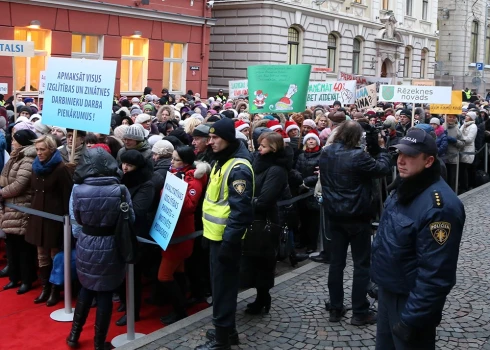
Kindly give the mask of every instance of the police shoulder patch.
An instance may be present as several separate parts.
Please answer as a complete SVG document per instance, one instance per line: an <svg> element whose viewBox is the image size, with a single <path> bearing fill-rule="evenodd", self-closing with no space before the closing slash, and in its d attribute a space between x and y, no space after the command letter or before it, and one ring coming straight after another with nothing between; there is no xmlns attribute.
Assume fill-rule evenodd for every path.
<svg viewBox="0 0 490 350"><path fill-rule="evenodd" d="M436 222L429 224L429 228L432 235L434 239L437 243L441 245L445 244L449 237L451 228L451 224L448 222Z"/></svg>
<svg viewBox="0 0 490 350"><path fill-rule="evenodd" d="M434 207L438 208L442 208L444 203L441 195L439 191L435 190L432 192L432 196L433 202Z"/></svg>
<svg viewBox="0 0 490 350"><path fill-rule="evenodd" d="M234 181L233 181L232 185L236 192L241 195L243 194L246 188L246 181L244 180L236 180Z"/></svg>

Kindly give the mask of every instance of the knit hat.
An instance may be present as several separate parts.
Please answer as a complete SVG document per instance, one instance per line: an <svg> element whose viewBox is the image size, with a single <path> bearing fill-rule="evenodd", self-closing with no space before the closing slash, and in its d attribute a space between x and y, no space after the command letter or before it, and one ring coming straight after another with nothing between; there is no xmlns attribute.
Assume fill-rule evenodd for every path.
<svg viewBox="0 0 490 350"><path fill-rule="evenodd" d="M430 124L435 124L440 125L440 122L439 118L431 118L430 120Z"/></svg>
<svg viewBox="0 0 490 350"><path fill-rule="evenodd" d="M33 131L29 130L21 130L16 132L13 136L13 137L20 145L25 146L32 145L34 140L37 139L37 136Z"/></svg>
<svg viewBox="0 0 490 350"><path fill-rule="evenodd" d="M311 119L305 119L303 122L303 126L308 126L313 129L315 129L317 126L315 122Z"/></svg>
<svg viewBox="0 0 490 350"><path fill-rule="evenodd" d="M400 116L406 116L411 119L412 114L410 110L406 109L402 109L400 113Z"/></svg>
<svg viewBox="0 0 490 350"><path fill-rule="evenodd" d="M250 125L242 120L237 120L235 123L235 129L236 129L241 132L243 129L250 128Z"/></svg>
<svg viewBox="0 0 490 350"><path fill-rule="evenodd" d="M333 123L338 124L339 124L345 121L346 120L346 116L345 113L341 112L334 112L336 113L332 116L329 116L329 118Z"/></svg>
<svg viewBox="0 0 490 350"><path fill-rule="evenodd" d="M129 127L128 125L120 125L114 129L114 136L119 139L122 139L124 136L126 132Z"/></svg>
<svg viewBox="0 0 490 350"><path fill-rule="evenodd" d="M195 118L201 121L202 123L204 120L203 116L199 113L194 113L189 117L191 118Z"/></svg>
<svg viewBox="0 0 490 350"><path fill-rule="evenodd" d="M144 99L146 100L144 101L152 101L153 99L152 94L147 94Z"/></svg>
<svg viewBox="0 0 490 350"><path fill-rule="evenodd" d="M130 113L130 117L131 116L143 114L143 111L139 108L133 108Z"/></svg>
<svg viewBox="0 0 490 350"><path fill-rule="evenodd" d="M139 141L141 142L145 140L144 129L140 124L135 124L130 126L129 126L123 136L123 139L129 139Z"/></svg>
<svg viewBox="0 0 490 350"><path fill-rule="evenodd" d="M33 98L25 98L24 101L24 103L27 103L32 102L30 103L34 102L34 99Z"/></svg>
<svg viewBox="0 0 490 350"><path fill-rule="evenodd" d="M18 117L16 121L17 122L23 122L30 123L29 118L22 116L20 117Z"/></svg>
<svg viewBox="0 0 490 350"><path fill-rule="evenodd" d="M234 142L236 141L236 137L234 124L233 120L232 120L228 118L224 118L214 123L212 127L210 128L209 132L210 134L214 134L229 142Z"/></svg>
<svg viewBox="0 0 490 350"><path fill-rule="evenodd" d="M320 138L319 140L318 132L316 130L312 130L306 134L303 139L303 144L306 145L307 140L311 138L316 140L319 146L320 144L321 146Z"/></svg>
<svg viewBox="0 0 490 350"><path fill-rule="evenodd" d="M92 145L91 149L97 148L101 148L108 152L110 155L111 153L111 151L108 145L103 143L99 143Z"/></svg>
<svg viewBox="0 0 490 350"><path fill-rule="evenodd" d="M154 109L153 105L149 104L145 104L143 108L144 110L147 109L153 110Z"/></svg>
<svg viewBox="0 0 490 350"><path fill-rule="evenodd" d="M476 112L472 111L470 111L465 115L469 117L474 121L475 120L476 120L477 115Z"/></svg>
<svg viewBox="0 0 490 350"><path fill-rule="evenodd" d="M139 98L135 97L134 96L131 100L131 101L134 105L134 103L139 103L140 102Z"/></svg>
<svg viewBox="0 0 490 350"><path fill-rule="evenodd" d="M51 132L51 127L48 126L44 124L42 124L41 120L37 120L39 121L34 122L34 127L36 131L37 132L43 135L48 134Z"/></svg>
<svg viewBox="0 0 490 350"><path fill-rule="evenodd" d="M291 140L287 134L284 130L281 130L281 136L282 136L285 143L287 143L291 142Z"/></svg>
<svg viewBox="0 0 490 350"><path fill-rule="evenodd" d="M119 115L122 111L123 112L127 115L125 116L129 116L131 113L127 107L122 107L115 112L115 113Z"/></svg>
<svg viewBox="0 0 490 350"><path fill-rule="evenodd" d="M35 119L39 120L40 118L41 120L41 115L40 115L36 113L34 115L33 113L29 119L30 122L34 123L36 121Z"/></svg>
<svg viewBox="0 0 490 350"><path fill-rule="evenodd" d="M385 121L383 123L384 126L392 130L395 130L396 126L396 121L395 117L390 115L391 116L386 117Z"/></svg>
<svg viewBox="0 0 490 350"><path fill-rule="evenodd" d="M148 142L151 147L157 142L163 138L161 135L153 135L148 138Z"/></svg>
<svg viewBox="0 0 490 350"><path fill-rule="evenodd" d="M296 130L300 131L300 129L296 122L292 121L288 121L285 123L286 133L288 133L292 130L296 129Z"/></svg>
<svg viewBox="0 0 490 350"><path fill-rule="evenodd" d="M16 123L13 128L14 128L16 132L20 130L29 130L35 133L35 129L32 123L28 122L21 121Z"/></svg>
<svg viewBox="0 0 490 350"><path fill-rule="evenodd" d="M121 97L120 97L118 101L120 102L118 103L121 103L125 100L127 100L127 96L123 96Z"/></svg>
<svg viewBox="0 0 490 350"><path fill-rule="evenodd" d="M244 134L240 131L236 129L235 130L235 135L237 139L241 139L246 141L248 140L245 134Z"/></svg>
<svg viewBox="0 0 490 350"><path fill-rule="evenodd" d="M200 124L193 130L192 135L194 137L208 137L209 135L209 131L210 127L204 124Z"/></svg>
<svg viewBox="0 0 490 350"><path fill-rule="evenodd" d="M266 127L271 130L274 131L278 129L283 129L282 125L276 120L275 119L267 122Z"/></svg>
<svg viewBox="0 0 490 350"><path fill-rule="evenodd" d="M224 106L225 111L227 109L231 109L233 107L232 103L225 103Z"/></svg>
<svg viewBox="0 0 490 350"><path fill-rule="evenodd" d="M128 150L124 152L123 152L120 158L121 158L121 162L124 163L130 164L135 166L138 168L145 166L146 162L146 160L143 155L139 151L135 150Z"/></svg>
<svg viewBox="0 0 490 350"><path fill-rule="evenodd" d="M152 152L158 155L162 156L166 158L171 157L174 150L174 146L169 141L165 140L159 140L154 144L152 148Z"/></svg>
<svg viewBox="0 0 490 350"><path fill-rule="evenodd" d="M150 120L151 120L151 116L145 113L142 113L137 116L135 120L135 123L142 124Z"/></svg>

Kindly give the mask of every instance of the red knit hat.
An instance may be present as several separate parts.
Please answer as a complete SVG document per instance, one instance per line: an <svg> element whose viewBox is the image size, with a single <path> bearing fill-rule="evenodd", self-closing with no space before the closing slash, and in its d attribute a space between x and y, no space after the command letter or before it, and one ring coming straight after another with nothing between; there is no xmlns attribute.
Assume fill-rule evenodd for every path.
<svg viewBox="0 0 490 350"><path fill-rule="evenodd" d="M107 144L100 143L92 145L92 148L101 148L108 152L110 155L111 153L111 151L108 145Z"/></svg>
<svg viewBox="0 0 490 350"><path fill-rule="evenodd" d="M250 128L250 125L244 121L242 120L239 120L235 121L235 129L239 131L241 131L246 128Z"/></svg>
<svg viewBox="0 0 490 350"><path fill-rule="evenodd" d="M282 131L280 132L282 137L283 137L284 142L287 143L291 142L291 140L287 134L284 130L280 130Z"/></svg>
<svg viewBox="0 0 490 350"><path fill-rule="evenodd" d="M282 125L276 120L270 120L269 122L268 120L266 127L271 130L274 131L277 129L283 129Z"/></svg>
<svg viewBox="0 0 490 350"><path fill-rule="evenodd" d="M285 123L286 133L288 133L292 130L296 129L296 130L300 131L300 129L296 122L292 121L288 121Z"/></svg>
<svg viewBox="0 0 490 350"><path fill-rule="evenodd" d="M317 131L313 129L306 134L303 139L303 144L306 144L307 140L311 138L315 139L317 141L318 145L321 145L321 142Z"/></svg>

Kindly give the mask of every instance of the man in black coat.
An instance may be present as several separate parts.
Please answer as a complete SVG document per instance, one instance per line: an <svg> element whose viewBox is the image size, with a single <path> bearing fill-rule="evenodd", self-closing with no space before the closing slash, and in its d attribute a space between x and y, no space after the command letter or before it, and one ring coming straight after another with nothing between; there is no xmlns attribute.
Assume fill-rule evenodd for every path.
<svg viewBox="0 0 490 350"><path fill-rule="evenodd" d="M379 137L380 152L375 160L359 146L363 130L357 122L351 121L346 121L338 128L332 145L323 149L320 160L320 177L322 188L323 201L331 232L331 263L329 271L328 283L330 298L330 322L339 322L346 312L344 305L343 276L349 243L351 245L352 257L354 264L354 275L352 291L352 300L353 316L350 323L358 326L376 323L376 315L369 310L369 303L366 297L370 279L369 275L371 244L371 231L370 222L372 218L373 179L388 175L391 169L390 164L391 156L387 153L383 139Z"/></svg>

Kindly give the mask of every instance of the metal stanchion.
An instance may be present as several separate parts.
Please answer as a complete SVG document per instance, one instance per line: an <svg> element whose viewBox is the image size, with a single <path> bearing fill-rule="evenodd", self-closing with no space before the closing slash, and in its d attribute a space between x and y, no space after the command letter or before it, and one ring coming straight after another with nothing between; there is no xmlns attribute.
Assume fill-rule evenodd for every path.
<svg viewBox="0 0 490 350"><path fill-rule="evenodd" d="M71 229L70 216L63 216L64 222L64 308L55 311L50 314L51 319L61 322L69 322L73 321L73 316L74 308L72 308L72 299L71 276L71 233L72 235Z"/></svg>
<svg viewBox="0 0 490 350"><path fill-rule="evenodd" d="M455 189L455 193L458 194L458 190L459 176L459 164L460 166L459 157L459 153L456 158L456 172Z"/></svg>
<svg viewBox="0 0 490 350"><path fill-rule="evenodd" d="M127 268L126 283L126 306L127 328L127 333L119 335L112 339L111 343L114 347L118 347L124 345L144 336L146 334L139 333L135 333L135 329L134 290L134 264L128 264Z"/></svg>
<svg viewBox="0 0 490 350"><path fill-rule="evenodd" d="M485 154L484 167L485 167L484 169L487 174L488 172L488 145L489 144L485 143Z"/></svg>

